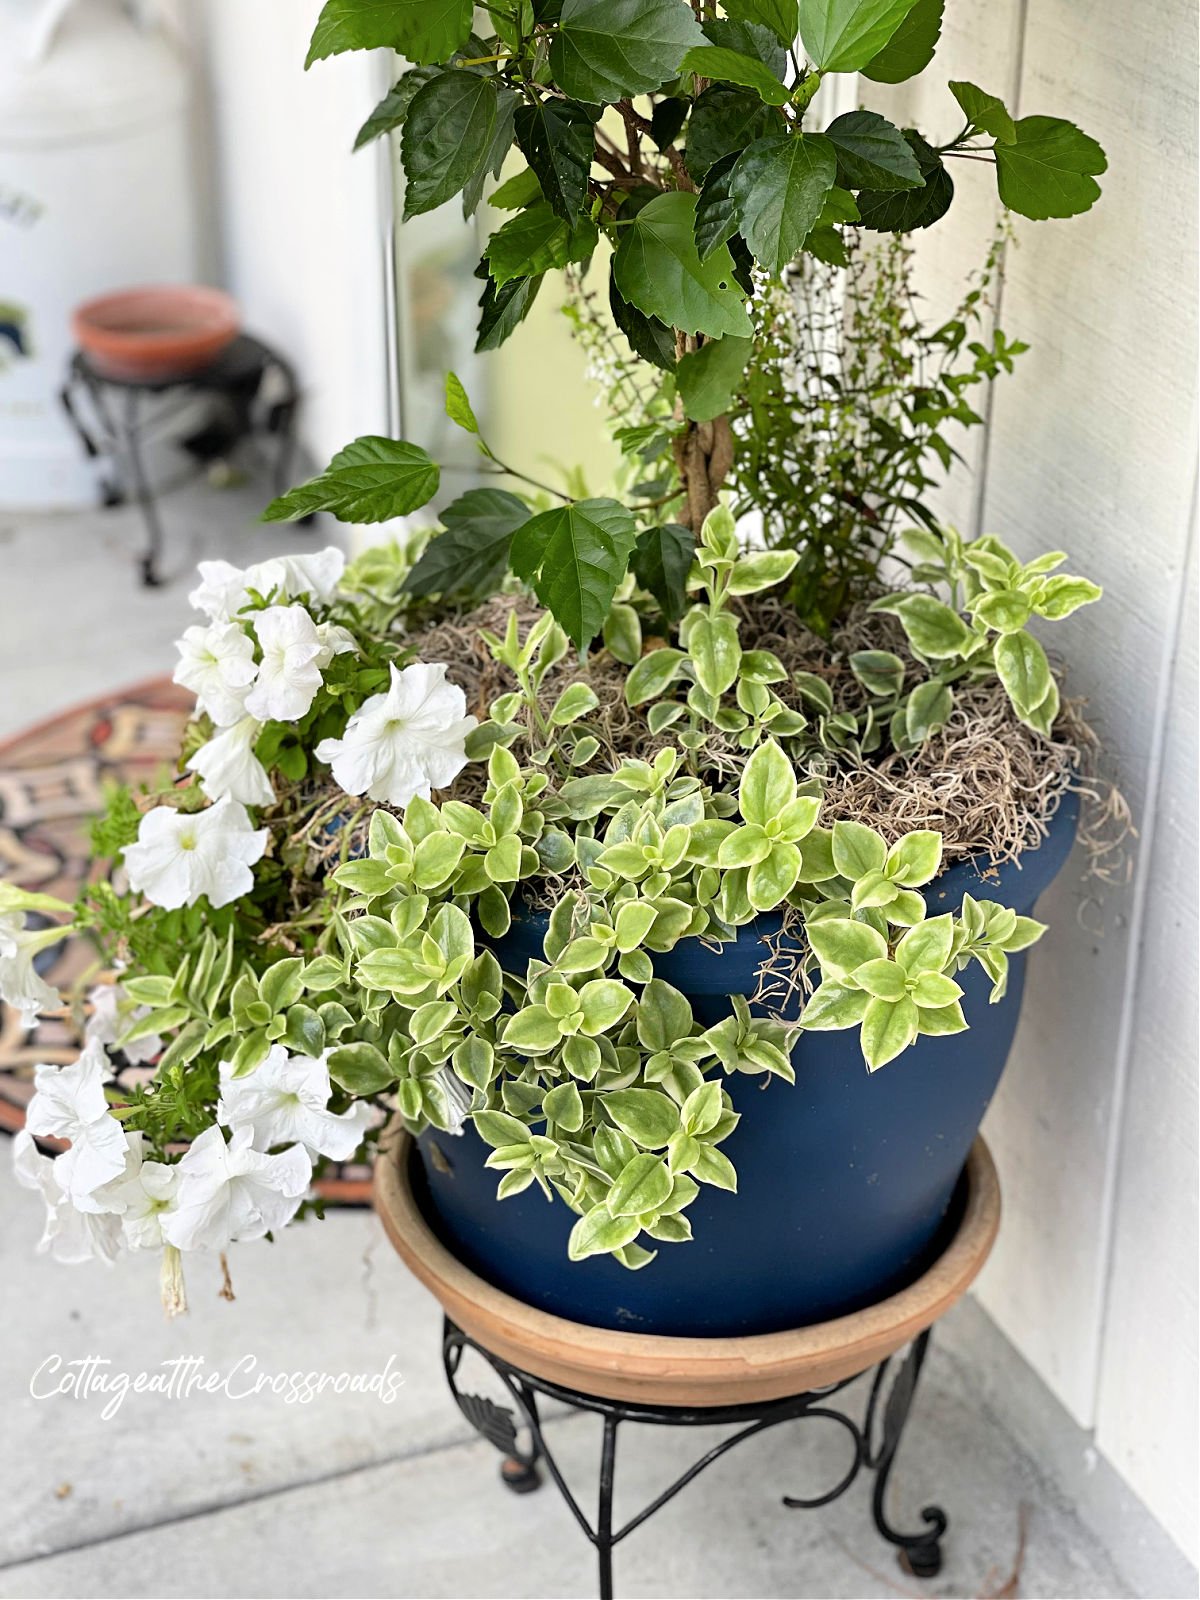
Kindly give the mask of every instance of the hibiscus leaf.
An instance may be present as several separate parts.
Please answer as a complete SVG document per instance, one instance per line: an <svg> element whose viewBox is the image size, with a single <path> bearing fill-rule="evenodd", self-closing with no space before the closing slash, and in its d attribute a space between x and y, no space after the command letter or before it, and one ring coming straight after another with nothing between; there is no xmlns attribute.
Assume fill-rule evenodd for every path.
<svg viewBox="0 0 1200 1600"><path fill-rule="evenodd" d="M759 59L722 46L706 44L691 48L684 59L683 69L707 78L736 84L753 89L766 104L777 106L782 105L789 99L789 91L776 74Z"/></svg>
<svg viewBox="0 0 1200 1600"><path fill-rule="evenodd" d="M519 212L492 235L485 252L491 274L498 287L519 278L587 260L594 251L598 238L596 225L586 218L573 226L564 221L544 199Z"/></svg>
<svg viewBox="0 0 1200 1600"><path fill-rule="evenodd" d="M806 51L814 66L823 72L855 72L868 65L890 40L915 4L915 0L799 0L799 31Z"/></svg>
<svg viewBox="0 0 1200 1600"><path fill-rule="evenodd" d="M445 531L432 539L406 579L404 588L418 598L436 594L446 597L482 598L496 590L505 573L513 532L530 518L528 506L515 495L501 490L484 488L467 491L440 515Z"/></svg>
<svg viewBox="0 0 1200 1600"><path fill-rule="evenodd" d="M412 101L418 90L437 75L436 69L426 66L417 68L405 74L378 104L359 130L353 146L355 151L385 134L402 126Z"/></svg>
<svg viewBox="0 0 1200 1600"><path fill-rule="evenodd" d="M404 122L400 153L405 176L404 219L429 211L460 193L488 160L499 107L498 90L494 80L469 71L458 70L441 73L420 88L413 99Z"/></svg>
<svg viewBox="0 0 1200 1600"><path fill-rule="evenodd" d="M837 159L834 147L825 136L792 134L755 141L740 157L730 177L730 191L738 212L740 231L759 262L778 275L795 256L820 215L837 173Z"/></svg>
<svg viewBox="0 0 1200 1600"><path fill-rule="evenodd" d="M577 645L584 646L596 635L609 611L615 590L626 570L637 532L631 512L612 499L591 499L559 506L529 519L513 536L510 559L515 574L532 584L538 596Z"/></svg>
<svg viewBox="0 0 1200 1600"><path fill-rule="evenodd" d="M494 350L506 341L529 313L543 280L543 275L515 278L499 286L490 278L486 261L482 261L475 275L487 279L479 302L480 314L475 347L476 353Z"/></svg>
<svg viewBox="0 0 1200 1600"><path fill-rule="evenodd" d="M442 62L464 44L469 36L473 9L472 0L327 0L317 21L305 63L306 69L319 60L352 50L392 48L414 63Z"/></svg>
<svg viewBox="0 0 1200 1600"><path fill-rule="evenodd" d="M913 129L905 129L902 134L915 156L924 180L923 187L901 190L860 190L856 198L862 227L873 231L890 232L907 232L928 227L945 213L953 199L954 184L938 153Z"/></svg>
<svg viewBox="0 0 1200 1600"><path fill-rule="evenodd" d="M498 179L513 143L515 115L518 102L518 96L511 90L498 90L496 115L491 138L482 160L463 188L462 207L464 220L469 219L477 209L489 176Z"/></svg>
<svg viewBox="0 0 1200 1600"><path fill-rule="evenodd" d="M737 153L731 153L710 167L697 202L694 230L698 252L702 261L706 261L717 247L731 239L738 232L737 208L730 192L730 179L738 158Z"/></svg>
<svg viewBox="0 0 1200 1600"><path fill-rule="evenodd" d="M337 453L324 473L272 501L261 515L264 522L290 522L322 510L347 523L370 523L408 514L427 503L437 491L440 471L425 451L416 445L376 436L363 436Z"/></svg>
<svg viewBox="0 0 1200 1600"><path fill-rule="evenodd" d="M527 167L500 185L488 199L489 207L500 210L513 211L522 209L543 197L540 183L535 173Z"/></svg>
<svg viewBox="0 0 1200 1600"><path fill-rule="evenodd" d="M994 148L1000 200L1011 209L1033 220L1068 217L1088 210L1100 196L1100 188L1094 177L1107 169L1107 161L1101 146L1071 123L1054 117L1029 116L1015 122L1015 143L997 142Z"/></svg>
<svg viewBox="0 0 1200 1600"><path fill-rule="evenodd" d="M517 142L536 178L541 193L559 217L572 224L578 219L585 202L595 140L593 115L576 102L545 99L517 110L515 126Z"/></svg>
<svg viewBox="0 0 1200 1600"><path fill-rule="evenodd" d="M739 21L762 25L770 29L785 46L791 46L799 31L798 0L727 0L724 8L730 17Z"/></svg>
<svg viewBox="0 0 1200 1600"><path fill-rule="evenodd" d="M825 135L835 147L838 165L837 182L844 189L899 190L921 187L924 181L922 171L911 147L898 128L876 113L857 109L836 118L825 131Z"/></svg>
<svg viewBox="0 0 1200 1600"><path fill-rule="evenodd" d="M624 299L617 288L614 275L610 270L609 289L609 303L614 322L635 353L662 370L673 371L676 365L675 340L673 330L657 318L644 316L637 308Z"/></svg>
<svg viewBox="0 0 1200 1600"><path fill-rule="evenodd" d="M973 130L988 134L1002 143L1015 143L1017 136L1015 122L1002 101L998 97L984 91L968 81L952 81L948 85Z"/></svg>
<svg viewBox="0 0 1200 1600"><path fill-rule="evenodd" d="M771 111L757 96L727 85L717 84L708 88L695 100L688 123L684 158L688 173L697 182L702 182L711 168L727 156L737 154L753 141L764 136L778 124Z"/></svg>
<svg viewBox="0 0 1200 1600"><path fill-rule="evenodd" d="M935 53L941 30L945 0L915 0L913 7L884 47L861 69L863 75L875 82L894 84L912 78L928 66Z"/></svg>
<svg viewBox="0 0 1200 1600"><path fill-rule="evenodd" d="M753 329L734 275L734 263L727 246L719 246L705 262L701 262L694 238L696 195L677 190L654 197L622 230L612 267L620 294L646 315L685 332L750 337Z"/></svg>
<svg viewBox="0 0 1200 1600"><path fill-rule="evenodd" d="M678 390L687 417L698 422L710 421L727 411L739 384L752 350L752 340L728 336L719 340L709 340L698 350L684 355L678 363L676 375Z"/></svg>
<svg viewBox="0 0 1200 1600"><path fill-rule="evenodd" d="M677 74L688 47L705 43L703 32L686 0L563 0L558 30L550 49L550 65L556 83L570 98L590 104L604 104L657 90Z"/></svg>
<svg viewBox="0 0 1200 1600"><path fill-rule="evenodd" d="M687 605L686 583L693 556L695 541L692 532L679 524L668 524L644 531L639 537L631 563L637 581L657 600L667 621L677 621L682 617Z"/></svg>

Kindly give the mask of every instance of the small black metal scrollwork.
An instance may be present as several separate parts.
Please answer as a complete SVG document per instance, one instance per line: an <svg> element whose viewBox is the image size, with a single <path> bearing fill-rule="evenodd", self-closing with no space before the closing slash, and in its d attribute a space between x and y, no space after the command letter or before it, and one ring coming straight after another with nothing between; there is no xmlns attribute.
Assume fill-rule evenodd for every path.
<svg viewBox="0 0 1200 1600"><path fill-rule="evenodd" d="M540 1484L538 1465L543 1463L580 1528L597 1552L600 1600L613 1600L613 1549L712 1464L744 1440L780 1423L814 1417L834 1422L849 1434L853 1448L850 1465L836 1485L824 1494L808 1498L782 1497L785 1507L811 1509L827 1505L847 1491L864 1468L875 1473L871 1510L877 1531L895 1547L906 1570L918 1578L934 1577L941 1567L940 1543L948 1523L941 1508L929 1505L921 1513L926 1526L920 1533L902 1534L888 1522L885 1509L887 1484L911 1408L930 1337L928 1330L918 1337L897 1370L881 1411L880 1402L892 1363L889 1357L874 1370L863 1424L827 1402L858 1379L851 1378L817 1391L754 1405L689 1409L610 1400L567 1389L524 1372L490 1352L446 1318L442 1353L448 1384L465 1420L503 1455L501 1478L515 1492L527 1492ZM618 1426L624 1422L677 1426L731 1424L736 1430L707 1451L644 1508L614 1530L613 1507ZM582 1510L546 1444L538 1408L538 1394L603 1417L603 1428L596 1517L594 1525ZM474 1350L492 1369L512 1403L512 1409L459 1389L458 1374L465 1349ZM529 1431L529 1449L519 1448L519 1427Z"/></svg>

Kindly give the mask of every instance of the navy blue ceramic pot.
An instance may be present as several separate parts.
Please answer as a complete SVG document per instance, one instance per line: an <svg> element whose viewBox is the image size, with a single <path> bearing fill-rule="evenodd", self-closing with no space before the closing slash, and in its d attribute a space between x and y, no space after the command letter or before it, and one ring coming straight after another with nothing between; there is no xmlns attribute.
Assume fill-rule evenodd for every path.
<svg viewBox="0 0 1200 1600"><path fill-rule="evenodd" d="M483 1166L489 1149L470 1128L455 1139L431 1130L420 1138L426 1215L447 1246L483 1278L536 1308L591 1325L666 1335L727 1336L781 1331L853 1312L907 1285L935 1259L956 1221L953 1204L966 1157L1004 1068L1021 1007L1026 955L1012 957L1007 995L994 1006L987 1001L991 983L976 963L960 976L970 1031L949 1037L927 1037L877 1073L868 1073L858 1049L857 1030L803 1035L794 1049L795 1085L735 1075L724 1080L742 1120L722 1146L739 1174L737 1195L704 1186L689 1210L694 1238L686 1244L660 1245L654 1262L634 1273L605 1256L570 1263L566 1243L575 1216L561 1202L548 1202L536 1187L501 1202L494 1197L498 1175ZM1026 915L1066 861L1077 827L1079 800L1072 793L1060 805L1043 844L1014 863L981 873L971 862L951 867L923 892L932 913L959 909L964 892L1001 902ZM730 993L753 994L762 953L760 939L778 928L778 919L762 918L717 953L689 940L654 960L658 974L688 995L699 1018L709 1024L727 1013ZM540 955L544 917L515 923L497 951L505 965L522 973L529 955Z"/></svg>

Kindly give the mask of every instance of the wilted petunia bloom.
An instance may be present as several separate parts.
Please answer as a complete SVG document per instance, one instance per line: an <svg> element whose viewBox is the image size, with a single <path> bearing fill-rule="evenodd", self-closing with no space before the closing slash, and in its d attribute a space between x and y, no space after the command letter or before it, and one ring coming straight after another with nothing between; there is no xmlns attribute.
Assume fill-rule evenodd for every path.
<svg viewBox="0 0 1200 1600"><path fill-rule="evenodd" d="M262 725L252 717L246 717L231 726L222 730L198 749L186 764L187 770L199 774L203 792L211 800L230 799L246 805L264 806L273 803L275 796L268 774L253 750Z"/></svg>
<svg viewBox="0 0 1200 1600"><path fill-rule="evenodd" d="M290 1055L282 1045L276 1043L260 1066L243 1076L234 1078L231 1062L220 1064L221 1097L217 1109L217 1120L231 1129L251 1127L256 1147L262 1149L289 1142L304 1144L311 1152L344 1162L352 1157L373 1117L371 1106L362 1100L338 1115L327 1109L332 1090L326 1056Z"/></svg>
<svg viewBox="0 0 1200 1600"><path fill-rule="evenodd" d="M167 1242L181 1250L202 1248L221 1249L231 1242L256 1239L282 1227L294 1216L308 1188L312 1172L311 1158L300 1144L276 1155L266 1155L252 1148L252 1130L246 1126L235 1132L227 1146L221 1128L214 1125L198 1136L180 1162L176 1209L166 1215L161 1227Z"/></svg>

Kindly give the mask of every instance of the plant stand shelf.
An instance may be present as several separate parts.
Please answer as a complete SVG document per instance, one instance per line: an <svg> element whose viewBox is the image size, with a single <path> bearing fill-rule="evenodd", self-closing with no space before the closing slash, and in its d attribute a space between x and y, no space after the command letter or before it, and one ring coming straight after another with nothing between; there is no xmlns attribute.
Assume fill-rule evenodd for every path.
<svg viewBox="0 0 1200 1600"><path fill-rule="evenodd" d="M148 541L139 562L143 585L160 586L163 532L156 496L145 467L144 448L151 439L173 435L176 420L199 394L223 405L224 419L181 443L201 462L225 453L260 427L275 439L274 484L276 494L286 488L293 450L295 418L300 396L295 373L283 355L251 335L241 334L205 367L182 376L137 378L108 375L81 350L74 351L59 398L88 458L107 461L102 500L107 507L125 503L131 491L142 515ZM260 399L268 382L274 386L274 398L260 405Z"/></svg>
<svg viewBox="0 0 1200 1600"><path fill-rule="evenodd" d="M412 1141L402 1132L389 1137L376 1163L375 1202L390 1240L444 1307L443 1360L450 1389L466 1420L502 1453L501 1479L513 1492L530 1492L547 1472L597 1555L601 1600L613 1597L613 1548L642 1525L698 1475L744 1440L778 1424L818 1417L843 1427L853 1446L849 1469L827 1492L810 1498L782 1497L785 1507L814 1509L838 1499L864 1471L873 1474L870 1509L879 1534L896 1548L905 1571L920 1579L937 1575L948 1518L938 1505L923 1508L920 1529L904 1533L887 1518L887 1485L915 1395L934 1323L963 1295L989 1255L1000 1222L1000 1192L994 1165L982 1139L977 1140L966 1167L966 1195L957 1231L940 1257L915 1283L864 1311L805 1328L733 1339L675 1338L598 1329L540 1312L495 1288L465 1267L436 1237L417 1205L411 1181ZM657 1497L618 1527L613 1519L618 1429L627 1422L680 1428L727 1424L732 1433L700 1456ZM586 1516L548 1447L539 1410L539 1396L600 1416L603 1422L596 1520ZM513 1405L511 1409L463 1389L459 1371L469 1350L487 1363ZM833 1400L865 1373L872 1373L864 1409L851 1412Z"/></svg>

